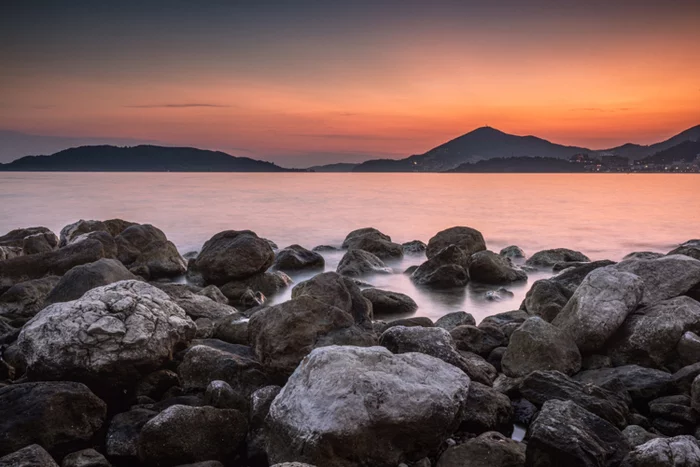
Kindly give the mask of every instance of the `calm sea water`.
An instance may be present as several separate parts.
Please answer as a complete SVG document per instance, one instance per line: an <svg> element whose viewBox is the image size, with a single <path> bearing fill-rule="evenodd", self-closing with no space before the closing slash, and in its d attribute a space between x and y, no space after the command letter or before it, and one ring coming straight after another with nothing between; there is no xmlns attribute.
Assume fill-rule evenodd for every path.
<svg viewBox="0 0 700 467"><path fill-rule="evenodd" d="M322 244L339 245L349 231L373 225L400 243L416 239L426 241L438 231L454 225L467 225L482 231L491 250L497 251L510 244L520 245L528 255L545 248L567 247L581 251L593 259L619 259L629 252L644 250L666 252L687 239L700 238L700 175L596 174L564 175L520 174L264 174L100 173L0 173L0 232L19 227L45 225L58 233L63 226L78 219L104 219L116 217L142 223L151 223L162 229L183 253L198 249L211 235L226 229L250 229L284 247L295 242L309 248ZM419 305L418 314L436 318L450 311L464 310L473 313L478 320L493 313L517 309L531 282L548 274L531 274L529 284L508 287L515 297L498 302L486 301L483 287L470 286L460 293L431 292L414 287L406 275L398 274L368 278L375 286L409 294ZM394 266L398 272L425 259L408 257ZM334 270L342 254L327 254L327 270ZM288 299L288 293L275 300Z"/></svg>

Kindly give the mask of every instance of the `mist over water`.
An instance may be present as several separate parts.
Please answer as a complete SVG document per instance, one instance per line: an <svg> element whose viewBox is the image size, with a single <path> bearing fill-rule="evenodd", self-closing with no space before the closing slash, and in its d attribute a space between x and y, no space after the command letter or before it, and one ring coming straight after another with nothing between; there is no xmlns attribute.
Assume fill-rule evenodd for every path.
<svg viewBox="0 0 700 467"><path fill-rule="evenodd" d="M480 229L493 252L514 243L531 255L540 249L564 247L581 251L593 260L604 259L619 260L628 252L645 250L665 253L690 238L700 238L700 177L696 175L619 174L362 174L120 173L4 173L0 175L0 235L15 228L42 225L59 232L63 226L77 220L119 218L142 223L150 223L162 229L183 253L200 249L203 243L218 231L249 229L276 242L281 248L296 243L309 248L322 244L339 246L347 233L361 227L376 227L399 243L417 239L426 242L438 231L458 224ZM495 288L473 284L460 291L438 292L416 287L402 271L425 260L424 256L406 256L401 262L390 264L398 273L364 278L375 286L408 294L420 305L417 314L435 319L451 311L466 310L479 320L494 313L517 309L532 282L552 273L529 273L529 282L505 287L515 296L497 303L484 299L484 292ZM324 253L327 270L334 270L343 252ZM274 298L274 302L288 299L291 291ZM296 276L297 282L310 276Z"/></svg>

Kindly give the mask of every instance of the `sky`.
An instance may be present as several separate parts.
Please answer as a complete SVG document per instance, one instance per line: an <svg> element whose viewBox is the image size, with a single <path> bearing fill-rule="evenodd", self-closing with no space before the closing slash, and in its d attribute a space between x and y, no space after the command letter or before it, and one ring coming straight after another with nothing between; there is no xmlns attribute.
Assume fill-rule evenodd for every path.
<svg viewBox="0 0 700 467"><path fill-rule="evenodd" d="M361 0L213 1L23 1L4 2L0 16L0 130L66 138L108 138L207 148L269 160L291 167L338 162L356 162L377 157L400 158L419 153L486 124L509 133L539 136L560 143L599 149L630 142L649 145L700 123L700 0L648 1L610 0L372 1Z"/></svg>

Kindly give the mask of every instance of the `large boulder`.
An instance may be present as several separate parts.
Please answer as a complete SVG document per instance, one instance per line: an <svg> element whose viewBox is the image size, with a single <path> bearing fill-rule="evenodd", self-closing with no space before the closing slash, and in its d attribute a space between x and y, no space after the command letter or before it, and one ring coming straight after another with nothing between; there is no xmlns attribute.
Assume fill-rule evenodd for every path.
<svg viewBox="0 0 700 467"><path fill-rule="evenodd" d="M411 279L415 284L428 286L434 288L445 288L464 287L469 281L468 264L469 258L462 249L455 245L451 245L435 253L425 262L415 269L411 275Z"/></svg>
<svg viewBox="0 0 700 467"><path fill-rule="evenodd" d="M342 244L342 249L350 249L356 247L356 243L363 239L368 238L385 241L390 243L392 238L385 234L374 228L368 227L366 228L356 229L348 234L344 240Z"/></svg>
<svg viewBox="0 0 700 467"><path fill-rule="evenodd" d="M588 275L562 310L553 320L552 324L568 333L582 352L592 352L602 349L604 345L625 320L629 313L636 309L644 294L644 283L638 276L617 270L611 266L594 270Z"/></svg>
<svg viewBox="0 0 700 467"><path fill-rule="evenodd" d="M187 269L187 263L178 252L176 247L161 230L149 224L136 224L128 227L115 237L118 250L117 257L131 272L150 280L173 277L184 274Z"/></svg>
<svg viewBox="0 0 700 467"><path fill-rule="evenodd" d="M377 467L394 467L401 462L416 461L435 451L462 421L470 383L469 377L457 368L433 357L419 353L411 353L396 355L381 347L365 348L332 346L314 350L297 369L271 405L267 420L269 428L268 453L270 464L295 460L321 466L349 467L371 465Z"/></svg>
<svg viewBox="0 0 700 467"><path fill-rule="evenodd" d="M581 367L581 355L575 343L562 331L538 317L528 319L517 329L512 334L506 350L501 361L503 372L510 377L525 376L534 371L541 370L556 370L569 375L573 374L579 371Z"/></svg>
<svg viewBox="0 0 700 467"><path fill-rule="evenodd" d="M450 331L458 326L465 325L471 325L475 326L476 322L473 316L469 313L462 311L457 311L442 316L435 322L435 326L440 327L448 331Z"/></svg>
<svg viewBox="0 0 700 467"><path fill-rule="evenodd" d="M344 310L320 301L308 295L301 296L274 306L265 308L255 313L249 321L249 339L258 359L273 375L283 378L290 375L305 356L315 348L330 345L351 345L370 346L376 344L376 335L356 325L353 316Z"/></svg>
<svg viewBox="0 0 700 467"><path fill-rule="evenodd" d="M495 389L483 384L473 381L470 387L469 393L465 409L465 415L459 430L477 434L489 431L497 431L508 436L512 435L513 428L513 409L509 397Z"/></svg>
<svg viewBox="0 0 700 467"><path fill-rule="evenodd" d="M81 219L81 220L63 227L60 232L60 236L59 247L63 247L73 242L78 237L85 234L99 231L109 233L109 229L104 222L96 220L85 220Z"/></svg>
<svg viewBox="0 0 700 467"><path fill-rule="evenodd" d="M188 316L194 320L201 318L205 318L214 321L232 317L240 317L236 309L228 305L228 300L216 286L210 286L204 289L198 290L185 284L153 283L154 286L166 292L185 312Z"/></svg>
<svg viewBox="0 0 700 467"><path fill-rule="evenodd" d="M643 304L651 304L679 296L684 294L700 283L700 260L683 255L671 255L653 259L631 259L623 261L614 266L617 270L628 272L638 276L645 282L645 291L643 299Z"/></svg>
<svg viewBox="0 0 700 467"><path fill-rule="evenodd" d="M31 236L39 234L53 235L53 238L56 238L55 234L49 229L45 227L31 227L25 228L15 229L0 237L0 246L22 248L24 244L25 239Z"/></svg>
<svg viewBox="0 0 700 467"><path fill-rule="evenodd" d="M450 333L457 346L460 350L472 352L486 357L496 348L506 344L507 339L504 333L498 328L491 326L485 326L461 325L452 329Z"/></svg>
<svg viewBox="0 0 700 467"><path fill-rule="evenodd" d="M245 415L234 409L219 409L211 407L192 407L181 405L173 405L148 421L141 430L138 442L139 459L148 465L167 466L176 466L181 464L211 460L230 461L237 453L245 439L248 425Z"/></svg>
<svg viewBox="0 0 700 467"><path fill-rule="evenodd" d="M124 280L137 280L138 278L133 274L120 262L113 259L104 258L95 262L77 266L68 271L61 279L51 291L46 298L47 304L71 301L79 298L88 290Z"/></svg>
<svg viewBox="0 0 700 467"><path fill-rule="evenodd" d="M58 238L54 233L49 231L49 232L36 233L28 236L23 239L22 248L23 254L28 255L43 253L56 250L58 246Z"/></svg>
<svg viewBox="0 0 700 467"><path fill-rule="evenodd" d="M671 387L673 380L673 375L664 371L632 365L617 367L585 370L576 374L573 379L583 383L590 383L600 387L607 388L614 384L621 383L636 405L644 406L648 401L666 393Z"/></svg>
<svg viewBox="0 0 700 467"><path fill-rule="evenodd" d="M374 315L379 318L395 315L407 315L416 311L418 306L412 298L402 293L387 291L375 288L369 288L362 291L362 295L371 302Z"/></svg>
<svg viewBox="0 0 700 467"><path fill-rule="evenodd" d="M669 368L676 370L680 367L680 363L677 351L677 346L683 334L689 331L696 333L700 333L700 303L688 297L683 296L659 302L644 307L629 315L625 321L607 345L607 351L615 366L633 364L660 369Z"/></svg>
<svg viewBox="0 0 700 467"><path fill-rule="evenodd" d="M504 284L521 281L526 281L528 277L526 273L522 270L513 266L509 259L487 250L472 254L468 269L471 280L487 284Z"/></svg>
<svg viewBox="0 0 700 467"><path fill-rule="evenodd" d="M524 259L526 256L523 250L519 247L515 245L510 245L500 250L499 255L503 256L507 258Z"/></svg>
<svg viewBox="0 0 700 467"><path fill-rule="evenodd" d="M299 245L295 244L283 249L277 252L272 268L289 273L293 273L303 271L313 271L318 270L323 271L325 264L324 257L319 253L305 249Z"/></svg>
<svg viewBox="0 0 700 467"><path fill-rule="evenodd" d="M680 254L692 257L692 258L700 260L700 238L695 240L690 240L682 244L678 247L668 253L668 255Z"/></svg>
<svg viewBox="0 0 700 467"><path fill-rule="evenodd" d="M59 276L48 276L43 278L30 280L16 284L0 296L0 316L6 319L14 325L21 326L38 313L45 305L45 301L46 297L60 280Z"/></svg>
<svg viewBox="0 0 700 467"><path fill-rule="evenodd" d="M37 444L32 444L0 458L0 467L59 467L58 465L47 451Z"/></svg>
<svg viewBox="0 0 700 467"><path fill-rule="evenodd" d="M629 447L625 438L617 428L607 421L588 411L571 401L550 400L545 402L537 417L528 429L527 435L526 466L574 466L597 467L618 465L629 451Z"/></svg>
<svg viewBox="0 0 700 467"><path fill-rule="evenodd" d="M52 453L63 453L66 448L88 442L102 425L106 415L106 404L96 396L83 384L74 382L37 382L11 385L0 389L0 456L7 454L34 443L38 444Z"/></svg>
<svg viewBox="0 0 700 467"><path fill-rule="evenodd" d="M385 240L377 238L373 236L363 236L352 240L350 249L360 249L371 253L383 260L399 260L403 258L404 254L404 249L402 245Z"/></svg>
<svg viewBox="0 0 700 467"><path fill-rule="evenodd" d="M455 245L468 257L475 253L486 249L485 241L482 234L478 231L469 227L456 226L439 232L429 240L426 251L427 258L431 258L437 255L443 249L451 245Z"/></svg>
<svg viewBox="0 0 700 467"><path fill-rule="evenodd" d="M700 466L700 448L696 439L691 436L678 436L670 438L656 438L633 448L623 460L621 467L658 467L662 466L685 467L695 467Z"/></svg>
<svg viewBox="0 0 700 467"><path fill-rule="evenodd" d="M370 327L373 319L373 303L364 296L357 285L352 279L342 276L335 272L326 272L315 276L308 280L299 283L292 290L292 298L297 298L303 295L308 295L326 304L331 305L351 314L358 325Z"/></svg>
<svg viewBox="0 0 700 467"><path fill-rule="evenodd" d="M369 274L390 274L393 272L380 258L369 252L358 249L349 249L341 259L337 267L337 273L351 277L357 277Z"/></svg>
<svg viewBox="0 0 700 467"><path fill-rule="evenodd" d="M229 230L218 233L205 243L201 251L195 260L194 267L208 283L219 285L232 281L243 279L265 271L274 263L274 251L267 241L259 237L253 232L248 230L238 231Z"/></svg>
<svg viewBox="0 0 700 467"><path fill-rule="evenodd" d="M484 433L461 444L449 447L439 458L436 467L522 467L525 463L526 445L506 437L500 433L491 431Z"/></svg>
<svg viewBox="0 0 700 467"><path fill-rule="evenodd" d="M146 423L158 414L156 411L144 408L133 408L132 410L120 413L114 416L111 421L108 428L105 441L107 455L117 457L123 459L127 458L133 460L135 464L135 459L138 455L138 441L141 430Z"/></svg>
<svg viewBox="0 0 700 467"><path fill-rule="evenodd" d="M250 290L262 295L264 299L272 297L286 289L293 283L292 279L285 273L281 271L275 271L273 272L265 272L253 275L246 278L227 282L227 283L220 286L220 290L227 299L231 305L243 309L249 308L246 304L246 297Z"/></svg>
<svg viewBox="0 0 700 467"><path fill-rule="evenodd" d="M589 258L580 252L564 248L558 248L539 251L527 259L526 263L528 266L539 267L553 267L556 263L571 262L590 262Z"/></svg>
<svg viewBox="0 0 700 467"><path fill-rule="evenodd" d="M72 453L65 457L61 467L111 467L111 465L104 456L95 450L90 448L91 449L86 449Z"/></svg>
<svg viewBox="0 0 700 467"><path fill-rule="evenodd" d="M419 240L411 240L413 241L406 242L402 244L404 255L423 255L427 249L427 245L423 242Z"/></svg>
<svg viewBox="0 0 700 467"><path fill-rule="evenodd" d="M27 367L27 374L32 379L74 379L100 385L120 385L130 383L142 373L154 370L171 359L174 351L179 347L186 345L194 336L195 326L182 309L173 302L165 292L140 281L123 281L90 290L78 300L50 305L38 314L24 326L17 340L17 346Z"/></svg>

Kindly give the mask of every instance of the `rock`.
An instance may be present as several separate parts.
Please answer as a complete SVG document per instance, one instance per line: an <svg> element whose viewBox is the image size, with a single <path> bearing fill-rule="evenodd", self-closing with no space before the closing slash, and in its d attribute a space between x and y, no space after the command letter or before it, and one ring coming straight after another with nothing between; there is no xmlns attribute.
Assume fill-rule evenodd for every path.
<svg viewBox="0 0 700 467"><path fill-rule="evenodd" d="M58 276L48 276L43 278L30 280L25 282L21 282L13 286L0 296L0 317L7 319L9 322L17 326L21 326L38 313L45 305L45 301L46 297L60 280Z"/></svg>
<svg viewBox="0 0 700 467"><path fill-rule="evenodd" d="M176 467L225 467L223 466L225 465L218 461L202 461L204 462L199 462L187 464L182 464Z"/></svg>
<svg viewBox="0 0 700 467"><path fill-rule="evenodd" d="M233 344L249 346L248 331L248 327L249 321L239 315L233 315L233 316L222 319L218 321L214 329L213 337L216 339Z"/></svg>
<svg viewBox="0 0 700 467"><path fill-rule="evenodd" d="M463 250L453 244L436 253L429 259L418 267L411 275L411 280L418 285L424 285L436 288L446 288L461 287L465 285L469 282L468 264L468 256L465 255Z"/></svg>
<svg viewBox="0 0 700 467"><path fill-rule="evenodd" d="M629 453L622 462L621 467L652 467L663 466L686 467L694 467L700 465L700 451L697 440L691 436L679 436L671 438L655 438L635 447Z"/></svg>
<svg viewBox="0 0 700 467"><path fill-rule="evenodd" d="M302 295L289 301L263 309L252 316L249 323L249 339L257 357L262 364L275 375L282 378L290 375L304 357L314 348L330 345L351 345L370 346L376 344L376 335L356 325L352 315L336 307L329 305L307 295Z"/></svg>
<svg viewBox="0 0 700 467"><path fill-rule="evenodd" d="M676 349L678 343L685 332L700 332L700 303L688 297L683 296L659 302L644 307L629 315L625 321L607 345L608 354L615 366L635 364L647 367L663 369L667 368L678 369L679 358Z"/></svg>
<svg viewBox="0 0 700 467"><path fill-rule="evenodd" d="M292 280L288 275L281 271L265 272L242 279L228 282L220 287L221 292L227 297L231 305L244 309L248 309L250 304L246 298L250 290L256 294L262 294L264 298L273 296L288 288L292 284Z"/></svg>
<svg viewBox="0 0 700 467"><path fill-rule="evenodd" d="M210 286L206 289L196 293L183 284L174 284L154 283L153 285L167 293L175 303L182 308L191 319L206 318L215 321L221 320L227 318L240 317L236 309L226 304L228 301L216 286ZM214 301L211 296L218 298ZM209 294L209 296L204 294L203 292ZM210 289L213 287L217 290Z"/></svg>
<svg viewBox="0 0 700 467"><path fill-rule="evenodd" d="M347 251L340 261L337 268L338 273L346 276L355 277L370 274L391 274L393 271L384 264L383 261L373 254L364 250L352 249Z"/></svg>
<svg viewBox="0 0 700 467"><path fill-rule="evenodd" d="M475 252L471 257L468 271L471 280L487 284L504 284L521 281L526 281L528 277L526 273L520 269L513 266L509 259L488 250Z"/></svg>
<svg viewBox="0 0 700 467"><path fill-rule="evenodd" d="M548 400L569 400L592 413L610 422L619 428L624 428L627 423L627 417L629 412L626 401L615 393L588 383L583 383L576 381L557 371L536 371L526 376L520 385L520 392L525 399L540 407Z"/></svg>
<svg viewBox="0 0 700 467"><path fill-rule="evenodd" d="M581 261L567 261L563 262L559 262L552 265L552 271L557 272L563 271L567 269L574 268L582 266L589 264L589 262Z"/></svg>
<svg viewBox="0 0 700 467"><path fill-rule="evenodd" d="M394 315L405 315L413 313L417 310L418 306L412 298L404 294L396 292L387 291L375 288L368 288L361 292L363 296L371 302L372 306L373 314L378 317Z"/></svg>
<svg viewBox="0 0 700 467"><path fill-rule="evenodd" d="M620 431L607 421L582 408L572 401L549 400L545 403L537 417L530 426L527 433L528 440L526 454L528 466L563 466L567 465L586 466L611 466L618 465L628 452L629 447L625 438Z"/></svg>
<svg viewBox="0 0 700 467"><path fill-rule="evenodd" d="M511 334L527 319L530 317L527 313L521 310L515 310L513 311L504 312L489 316L483 319L479 325L480 328L493 327L500 329L503 334L509 339Z"/></svg>
<svg viewBox="0 0 700 467"><path fill-rule="evenodd" d="M353 240L352 243L351 249L359 249L371 253L382 260L399 260L403 258L403 246L399 244L369 236L363 236Z"/></svg>
<svg viewBox="0 0 700 467"><path fill-rule="evenodd" d="M459 312L454 312L444 315L435 322L435 326L440 327L448 331L448 332L458 326L465 325L471 325L475 326L476 324L474 317L469 313L462 311L457 311Z"/></svg>
<svg viewBox="0 0 700 467"><path fill-rule="evenodd" d="M68 245L79 236L89 233L99 231L109 233L109 229L106 224L101 221L93 220L84 220L82 219L74 223L66 226L60 231L60 236L59 247L63 247Z"/></svg>
<svg viewBox="0 0 700 467"><path fill-rule="evenodd" d="M93 449L84 449L84 450L72 453L66 456L63 460L61 467L111 467L111 465L102 454Z"/></svg>
<svg viewBox="0 0 700 467"><path fill-rule="evenodd" d="M205 405L208 405L216 408L225 409L236 409L245 414L249 410L247 397L245 398L231 387L227 382L219 380L215 380L210 382L205 391L204 400Z"/></svg>
<svg viewBox="0 0 700 467"><path fill-rule="evenodd" d="M355 247L355 243L359 241L364 238L369 238L391 242L391 238L378 230L374 228L369 227L358 229L353 231L348 234L343 242L342 247L344 249L349 249Z"/></svg>
<svg viewBox="0 0 700 467"><path fill-rule="evenodd" d="M27 374L30 379L74 379L104 387L128 385L141 374L156 369L171 359L174 350L187 344L193 337L196 330L195 325L175 303L161 290L139 281L123 281L90 290L78 300L50 305L38 314L24 326L17 341L17 345L27 366Z"/></svg>
<svg viewBox="0 0 700 467"><path fill-rule="evenodd" d="M103 221L104 226L106 226L108 232L114 237L118 236L120 234L129 227L135 225L139 225L136 223L116 218Z"/></svg>
<svg viewBox="0 0 700 467"><path fill-rule="evenodd" d="M23 239L22 248L24 254L29 255L48 252L56 250L58 245L58 237L52 232L43 232L37 233L28 236Z"/></svg>
<svg viewBox="0 0 700 467"><path fill-rule="evenodd" d="M465 416L459 430L477 434L489 431L497 431L507 436L511 435L513 428L513 411L510 400L507 396L490 387L477 382L473 381L469 391L465 412Z"/></svg>
<svg viewBox="0 0 700 467"><path fill-rule="evenodd" d="M323 271L325 265L325 261L322 255L313 251L310 251L296 244L294 244L279 251L276 256L272 266L274 269L289 273L301 271L311 271L318 270Z"/></svg>
<svg viewBox="0 0 700 467"><path fill-rule="evenodd" d="M4 291L13 285L17 283L40 278L50 275L62 275L75 266L96 261L106 256L103 245L100 241L93 239L86 240L65 247L55 251L25 256L21 256L5 260L0 263L0 291Z"/></svg>
<svg viewBox="0 0 700 467"><path fill-rule="evenodd" d="M5 260L22 256L22 247L16 247L0 246L0 262Z"/></svg>
<svg viewBox="0 0 700 467"><path fill-rule="evenodd" d="M501 362L507 348L502 346L493 349L486 359L488 363L492 365L496 370L498 372L502 372L502 367Z"/></svg>
<svg viewBox="0 0 700 467"><path fill-rule="evenodd" d="M123 266L122 262L112 259L103 258L95 262L76 266L67 272L56 285L46 299L47 304L71 301L80 298L86 292L91 289L124 280L137 280L138 278Z"/></svg>
<svg viewBox="0 0 700 467"><path fill-rule="evenodd" d="M671 385L673 378L671 374L658 370L642 367L635 365L630 365L611 368L603 368L596 370L589 370L581 371L572 378L582 383L591 383L597 386L604 388L608 387L612 382L619 381L623 385L637 405L645 404L649 400L654 399L667 392Z"/></svg>
<svg viewBox="0 0 700 467"><path fill-rule="evenodd" d="M187 263L182 257L173 243L169 241L164 233L159 229L149 224L136 224L128 227L115 237L118 250L117 258L132 272L149 280L172 277L184 274L187 269Z"/></svg>
<svg viewBox="0 0 700 467"><path fill-rule="evenodd" d="M628 254L623 257L623 260L634 259L655 259L665 256L661 253L655 252L641 251L643 252L633 252Z"/></svg>
<svg viewBox="0 0 700 467"><path fill-rule="evenodd" d="M316 466L309 464L298 462L284 462L282 463L275 464L271 467L316 467Z"/></svg>
<svg viewBox="0 0 700 467"><path fill-rule="evenodd" d="M691 388L691 405L696 411L700 412L700 375L696 376L692 383Z"/></svg>
<svg viewBox="0 0 700 467"><path fill-rule="evenodd" d="M312 251L317 252L326 252L339 251L340 249L334 246L326 245L319 245L312 248Z"/></svg>
<svg viewBox="0 0 700 467"><path fill-rule="evenodd" d="M511 401L511 406L513 410L513 423L518 424L524 427L528 427L535 417L538 412L538 408L528 400L523 398L516 398Z"/></svg>
<svg viewBox="0 0 700 467"><path fill-rule="evenodd" d="M396 355L381 347L365 348L332 346L315 349L296 370L272 404L267 418L269 427L268 454L271 464L295 460L317 465L394 467L400 462L420 459L436 449L462 421L470 385L469 377L455 367L433 357L419 353L411 353Z"/></svg>
<svg viewBox="0 0 700 467"><path fill-rule="evenodd" d="M244 279L263 272L269 268L274 262L274 252L267 241L258 237L254 232L246 230L242 231L229 230L218 233L205 243L195 262L194 268L200 272L204 280L215 285L220 285L229 282Z"/></svg>
<svg viewBox="0 0 700 467"><path fill-rule="evenodd" d="M534 371L541 370L556 370L569 375L573 374L579 371L581 367L581 356L579 350L567 335L557 328L538 317L528 318L511 336L510 340L501 362L504 374L512 377L525 376Z"/></svg>
<svg viewBox="0 0 700 467"><path fill-rule="evenodd" d="M593 352L601 349L608 340L622 324L629 313L636 309L644 294L644 283L639 277L632 274L616 270L613 266L597 269L588 274L569 301L553 320L552 324L569 334L574 340L581 352Z"/></svg>
<svg viewBox="0 0 700 467"><path fill-rule="evenodd" d="M486 432L475 438L469 440L465 443L449 447L440 457L437 463L437 467L523 467L525 462L526 445L508 438L497 432Z"/></svg>
<svg viewBox="0 0 700 467"><path fill-rule="evenodd" d="M416 327L394 326L385 331L380 337L379 344L389 349L392 353L399 354L410 352L418 352L432 356L459 368L467 374L471 379L488 385L492 384L495 375L491 375L472 361L466 358L459 353L451 336L446 330L436 327Z"/></svg>
<svg viewBox="0 0 700 467"><path fill-rule="evenodd" d="M509 258L524 259L526 256L524 252L519 246L512 245L502 249L499 253L502 256Z"/></svg>
<svg viewBox="0 0 700 467"><path fill-rule="evenodd" d="M406 242L402 244L403 252L406 255L420 255L424 254L428 246L423 242L419 240L414 240L412 241Z"/></svg>
<svg viewBox="0 0 700 467"><path fill-rule="evenodd" d="M207 339L200 344L193 346L187 350L178 369L184 388L206 389L212 381L219 380L226 382L233 387L235 391L247 397L256 390L268 384L268 378L263 368L250 347L227 343L213 339Z"/></svg>
<svg viewBox="0 0 700 467"><path fill-rule="evenodd" d="M640 445L645 443L652 439L663 437L663 435L648 432L640 426L636 425L629 425L623 429L622 433L625 437L630 447L633 448Z"/></svg>
<svg viewBox="0 0 700 467"><path fill-rule="evenodd" d="M247 456L251 464L258 465L268 465L267 455L265 451L266 437L265 428L266 430L265 420L269 412L270 406L282 388L278 386L270 385L260 389L251 395L250 402L250 421L247 439Z"/></svg>
<svg viewBox="0 0 700 467"><path fill-rule="evenodd" d="M104 257L113 259L117 257L117 252L118 252L116 243L113 237L109 233L102 231L95 231L80 235L71 240L68 245L75 245L88 240L94 240L98 241L102 244L104 252Z"/></svg>
<svg viewBox="0 0 700 467"><path fill-rule="evenodd" d="M9 247L22 248L24 244L24 240L28 237L39 234L47 234L45 235L56 237L51 230L45 227L31 227L25 228L15 229L0 237L0 247Z"/></svg>
<svg viewBox="0 0 700 467"><path fill-rule="evenodd" d="M587 370L598 369L603 368L607 368L612 366L611 359L606 355L595 354L591 354L583 358L582 363L582 369Z"/></svg>
<svg viewBox="0 0 700 467"><path fill-rule="evenodd" d="M488 356L494 349L503 345L506 343L506 337L497 327L478 327L470 325L462 325L454 328L450 333L458 349L475 353L484 356Z"/></svg>
<svg viewBox="0 0 700 467"><path fill-rule="evenodd" d="M58 466L50 455L42 447L37 444L32 444L3 457L0 457L0 467L58 467Z"/></svg>
<svg viewBox="0 0 700 467"><path fill-rule="evenodd" d="M0 455L5 455L33 443L39 444L51 453L65 454L65 448L88 442L101 426L106 416L106 405L83 384L72 382L38 382L9 385L0 389Z"/></svg>
<svg viewBox="0 0 700 467"><path fill-rule="evenodd" d="M645 282L645 291L643 299L643 304L652 304L682 295L700 283L700 260L683 255L672 255L654 259L632 259L623 261L615 265L616 269L634 274L640 277Z"/></svg>
<svg viewBox="0 0 700 467"><path fill-rule="evenodd" d="M662 433L669 436L673 436L685 434L692 434L695 430L698 420L698 416L696 411L690 407L691 403L690 398L683 395L658 398L649 402L649 415L652 420L652 426Z"/></svg>
<svg viewBox="0 0 700 467"><path fill-rule="evenodd" d="M475 253L486 249L485 241L482 234L474 228L457 226L439 232L429 240L426 251L427 257L432 258L438 254L442 250L450 245L454 245L458 248L468 257Z"/></svg>
<svg viewBox="0 0 700 467"><path fill-rule="evenodd" d="M689 365L695 363L700 362L700 336L689 330L682 335L676 347L676 351L678 354L683 365Z"/></svg>
<svg viewBox="0 0 700 467"><path fill-rule="evenodd" d="M185 462L198 462L210 460L226 461L233 458L245 439L248 424L245 416L239 410L225 409L218 409L211 407L192 407L181 405L175 405L166 409L150 420L142 427L138 442L139 457L142 462L162 466L176 466Z"/></svg>
<svg viewBox="0 0 700 467"><path fill-rule="evenodd" d="M669 252L667 255L677 255L675 254L685 255L695 259L700 260L700 242L696 241L691 241L684 244Z"/></svg>
<svg viewBox="0 0 700 467"><path fill-rule="evenodd" d="M484 298L489 301L502 301L502 300L514 297L514 293L510 291L503 287L499 288L500 289L485 291Z"/></svg>
<svg viewBox="0 0 700 467"><path fill-rule="evenodd" d="M171 388L179 385L179 379L177 374L170 370L163 369L150 373L140 380L135 390L135 396L145 396L155 400L161 399L166 392Z"/></svg>
<svg viewBox="0 0 700 467"><path fill-rule="evenodd" d="M138 441L141 430L148 421L157 415L156 411L142 408L135 408L129 411L117 414L112 419L109 426L106 437L106 452L108 456L116 456L122 458L135 458L138 454Z"/></svg>
<svg viewBox="0 0 700 467"><path fill-rule="evenodd" d="M562 262L590 262L589 258L580 252L564 248L559 248L555 249L552 249L540 251L531 256L526 262L527 265L535 267L552 267L554 264Z"/></svg>
<svg viewBox="0 0 700 467"><path fill-rule="evenodd" d="M410 318L405 318L401 319L393 320L385 324L385 325L381 330L381 332L384 332L390 328L396 326L400 326L411 327L415 326L424 327L433 327L434 324L430 318L424 317L412 317Z"/></svg>
<svg viewBox="0 0 700 467"><path fill-rule="evenodd" d="M373 318L373 311L372 302L363 296L359 288L351 279L342 276L334 272L326 272L315 276L309 280L301 282L294 287L292 291L292 298L297 298L303 295L309 296L329 305L339 308L344 311L351 314L357 324L366 327L370 326Z"/></svg>

